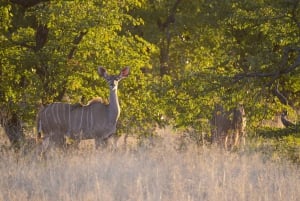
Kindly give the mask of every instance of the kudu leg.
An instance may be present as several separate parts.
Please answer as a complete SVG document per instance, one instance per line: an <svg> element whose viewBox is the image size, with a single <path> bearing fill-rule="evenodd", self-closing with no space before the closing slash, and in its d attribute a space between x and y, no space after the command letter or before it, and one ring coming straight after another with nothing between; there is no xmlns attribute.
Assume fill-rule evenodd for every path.
<svg viewBox="0 0 300 201"><path fill-rule="evenodd" d="M104 139L100 137L99 138L95 138L95 148L98 149L99 147L106 148L107 148L109 143L108 142L109 136L108 138L104 138Z"/></svg>
<svg viewBox="0 0 300 201"><path fill-rule="evenodd" d="M40 144L38 144L37 151L38 152L36 152L39 159L45 159L46 157L46 153L49 147L50 143L50 136L46 137L44 137L44 138Z"/></svg>
<svg viewBox="0 0 300 201"><path fill-rule="evenodd" d="M233 145L235 148L239 146L240 142L239 139L240 141L239 135L240 135L239 131L235 131L234 140L234 145Z"/></svg>
<svg viewBox="0 0 300 201"><path fill-rule="evenodd" d="M52 142L55 147L60 148L64 148L66 145L66 140L64 136L64 134L60 133L58 133L54 135L53 134L50 138L51 143Z"/></svg>
<svg viewBox="0 0 300 201"><path fill-rule="evenodd" d="M46 153L51 149L55 147L62 149L66 146L64 135L56 134L52 134L52 132L49 136L45 136L43 140L42 141L40 148L40 156L41 158L45 158Z"/></svg>
<svg viewBox="0 0 300 201"><path fill-rule="evenodd" d="M101 137L97 137L96 139L95 137L95 148L98 149L100 147L105 147L107 143L105 139L104 141Z"/></svg>

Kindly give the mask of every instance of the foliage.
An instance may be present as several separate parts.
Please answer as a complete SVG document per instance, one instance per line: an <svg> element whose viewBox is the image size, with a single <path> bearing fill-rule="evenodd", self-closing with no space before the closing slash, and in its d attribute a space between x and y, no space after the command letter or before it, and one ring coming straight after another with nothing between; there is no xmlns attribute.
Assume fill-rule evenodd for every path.
<svg viewBox="0 0 300 201"><path fill-rule="evenodd" d="M244 103L250 118L249 122L257 125L266 114L280 112L277 108L282 106L271 92L276 85L280 85L280 89L294 102L293 106L297 107L298 103L295 97L299 96L299 88L290 87L298 84L299 63L290 73L290 65L296 61L299 51L295 53L288 52L288 58L286 58L285 51L293 46L299 46L299 28L296 23L300 19L297 13L298 7L297 2L284 3L279 1L266 2L262 1L227 1L223 2L215 1L193 1L189 4L181 4L176 8L176 13L172 16L172 7L179 1L152 1L148 7L139 12L135 12L135 16L142 16L146 23L136 32L157 45L161 51L166 51L161 41L169 40L168 49L169 54L168 63L170 72L157 83L167 109L167 115L173 118L178 126L190 127L197 124L197 119L210 117L211 109L216 103L220 102L229 108L240 102ZM167 26L167 20L171 15L175 20ZM157 61L152 65L159 68L162 64ZM158 25L165 21L164 30Z"/></svg>
<svg viewBox="0 0 300 201"><path fill-rule="evenodd" d="M131 77L120 87L122 104L127 113L129 118L141 120L144 113L141 109L155 111L150 107L144 107L147 101L152 95L146 89L149 78L141 73L140 68L148 64L150 53L155 52L155 47L139 37L131 34L121 28L127 24L132 24L136 25L140 23L140 19L135 19L126 13L132 7L140 6L141 2L133 1L127 1L123 3L112 1L52 1L40 3L28 9L8 2L1 7L3 12L9 10L7 22L7 28L1 32L1 52L3 56L1 62L1 91L4 96L2 102L5 106L9 101L24 114L31 114L31 116L21 115L24 120L31 121L39 103L47 104L56 101L64 101L77 102L82 98L90 99L96 96L108 97L107 90L99 90L107 88L104 82L98 81L99 77L96 72L96 65L104 65L112 73L118 73L121 66L131 66ZM25 103L25 108L20 108L21 103Z"/></svg>
<svg viewBox="0 0 300 201"><path fill-rule="evenodd" d="M299 165L300 161L300 133L298 127L293 128L280 129L276 128L263 128L256 130L256 135L252 137L251 141L255 143L249 143L248 147L253 153L253 151L257 152L262 153L268 158L275 160L285 158Z"/></svg>
<svg viewBox="0 0 300 201"><path fill-rule="evenodd" d="M60 1L37 0L35 4L23 6L22 1L10 1L6 0L1 2L0 51L1 56L0 67L0 101L2 106L11 108L23 120L30 123L34 122L34 116L40 103L46 104L54 101L85 102L96 96L107 97L108 91L102 80L97 77L96 66L103 65L116 74L122 66L131 66L131 76L120 84L120 103L123 111L119 123L120 133L136 133L140 135L151 134L157 125L162 126L170 124L178 128L207 132L207 123L215 104L220 103L228 110L238 103L243 103L246 110L249 126L257 127L263 118L269 117L286 109L296 116L299 109L300 83L299 75L300 71L300 8L299 1L268 0L258 1L242 0L212 1L205 0L139 1L135 0L117 1L102 1L98 0L86 1ZM289 100L284 104L274 92L275 88Z"/></svg>

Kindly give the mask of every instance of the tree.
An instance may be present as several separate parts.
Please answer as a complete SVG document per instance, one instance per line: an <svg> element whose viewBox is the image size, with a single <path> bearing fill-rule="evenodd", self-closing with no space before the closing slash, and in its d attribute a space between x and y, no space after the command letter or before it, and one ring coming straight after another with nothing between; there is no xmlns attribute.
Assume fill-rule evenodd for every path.
<svg viewBox="0 0 300 201"><path fill-rule="evenodd" d="M77 102L84 98L89 99L96 96L106 97L109 90L98 90L107 88L103 82L99 83L96 71L98 65L105 65L111 71L117 71L122 65L130 66L132 74L127 82L122 85L121 103L126 113L124 113L123 128L133 124L132 120L145 118L144 111L156 109L151 107L144 107L152 95L146 89L150 79L141 72L140 68L148 65L149 55L154 50L153 46L141 38L132 34L123 28L128 24L140 25L141 19L136 19L127 14L131 8L141 6L140 2L132 1L121 2L113 1L96 1L4 1L1 5L1 12L4 17L3 25L1 29L1 78L1 105L5 108L11 108L9 112L16 115L19 121L34 122L34 117L39 105L59 101Z"/></svg>
<svg viewBox="0 0 300 201"><path fill-rule="evenodd" d="M207 0L137 1L133 0L119 1L104 1L96 0L88 1L6 0L1 3L0 54L1 54L0 79L1 107L5 108L18 119L33 121L38 105L55 101L84 102L96 96L106 97L108 92L103 82L99 81L95 70L97 65L104 65L111 71L118 71L121 66L130 66L132 74L120 87L120 98L123 111L119 124L120 131L127 133L151 134L157 125L162 126L170 124L178 128L193 129L198 133L209 132L208 124L215 106L219 104L227 111L241 102L244 106L248 121L246 125L258 125L259 121L269 115L286 110L291 114L293 110L299 110L299 95L300 81L299 77L300 53L299 47L300 21L298 0L285 1L281 0L270 1L230 0L225 1Z"/></svg>
<svg viewBox="0 0 300 201"><path fill-rule="evenodd" d="M193 128L199 131L206 130L207 121L211 116L211 112L216 104L221 104L228 110L240 103L244 104L246 112L249 116L249 125L258 125L261 119L279 112L277 107L287 107L276 100L278 97L274 92L275 87L279 86L280 90L290 99L289 103L293 102L293 109L299 108L299 63L298 59L299 55L299 1L234 1L192 1L188 3L174 0L175 1L151 1L144 7L134 12L134 16L138 16L144 19L145 23L137 29L136 33L155 44L161 50L153 62L153 72L160 72L158 80L153 88L160 95L165 114L174 126L186 128ZM160 70L165 63L161 58L167 61L168 71Z"/></svg>

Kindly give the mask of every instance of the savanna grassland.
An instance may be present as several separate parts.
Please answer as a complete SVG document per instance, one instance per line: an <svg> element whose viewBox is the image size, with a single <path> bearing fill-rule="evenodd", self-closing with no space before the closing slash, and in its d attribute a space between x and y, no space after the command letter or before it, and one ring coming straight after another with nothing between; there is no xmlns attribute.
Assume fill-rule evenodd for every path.
<svg viewBox="0 0 300 201"><path fill-rule="evenodd" d="M300 0L294 0L184 0L91 0L87 1L71 0L0 0L0 125L7 133L0 133L0 201L93 201L97 200L104 201L206 201L300 201L300 78ZM119 104L116 98L107 99L111 90L103 78L103 70L97 73L99 66L106 68L109 75L125 75L119 71L126 68L126 79L120 83L118 94L121 111L112 115L105 112L90 118L91 126L98 119L107 119L115 125L116 120L109 117L120 115L117 125L117 133L147 138L155 133L155 129L168 126L188 132L190 139L181 144L166 136L174 133L170 131L151 142L146 140L132 146L97 149L84 147L65 151L53 149L47 153L47 159L39 160L31 130L40 131L41 121L36 124L37 115L43 105L60 102L73 104L77 107L87 104L96 97L101 97L106 102ZM229 152L213 147L209 143L215 140L214 130L225 131L232 134L238 129L242 135L247 134L247 146ZM57 106L53 123L50 128L60 121L59 109ZM58 132L70 135L72 130L71 122L66 131ZM6 145L1 142L3 135L10 140ZM270 123L270 129L261 128ZM110 111L120 111L117 106Z"/></svg>
<svg viewBox="0 0 300 201"><path fill-rule="evenodd" d="M91 200L103 200L107 201L124 200L147 200L151 201L164 200L193 200L197 201L201 200L218 201L228 200L233 201L254 200L258 201L269 200L283 200L296 201L300 199L300 169L295 165L283 160L272 160L259 153L251 152L246 149L232 153L221 151L217 148L188 146L185 150L178 150L175 144L168 139L161 139L159 143L155 143L150 146L142 145L125 149L121 147L114 149L107 149L95 150L90 148L73 150L65 152L54 150L49 152L46 160L38 160L33 153L21 157L10 151L3 151L0 156L0 200L10 201L21 200L39 201L76 200L86 201Z"/></svg>

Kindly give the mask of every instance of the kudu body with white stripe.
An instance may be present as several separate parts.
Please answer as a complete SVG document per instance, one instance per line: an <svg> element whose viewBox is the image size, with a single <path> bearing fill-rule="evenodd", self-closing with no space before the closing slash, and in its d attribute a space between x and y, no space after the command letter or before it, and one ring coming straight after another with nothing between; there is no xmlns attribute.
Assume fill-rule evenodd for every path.
<svg viewBox="0 0 300 201"><path fill-rule="evenodd" d="M122 70L119 75L108 75L106 71L103 67L98 67L98 74L108 82L110 91L109 102L108 104L101 103L102 101L95 99L86 105L76 104L60 103L60 102L51 104L41 109L39 113L37 122L38 126L38 138L40 138L43 133L43 146L48 147L49 143L52 142L59 146L63 146L66 136L77 141L84 139L95 139L96 148L104 141L116 132L116 126L118 118L120 114L120 108L118 100L117 91L119 81L128 76L129 74L129 68L127 67Z"/></svg>

